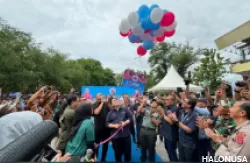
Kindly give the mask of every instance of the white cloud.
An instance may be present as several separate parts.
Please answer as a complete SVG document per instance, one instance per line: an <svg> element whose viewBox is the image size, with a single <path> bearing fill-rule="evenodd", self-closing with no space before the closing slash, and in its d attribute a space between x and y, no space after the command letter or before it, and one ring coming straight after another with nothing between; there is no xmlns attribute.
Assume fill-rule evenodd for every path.
<svg viewBox="0 0 250 163"><path fill-rule="evenodd" d="M214 40L225 33L245 22L249 19L250 11L248 7L250 6L250 1L244 0L211 0L207 1L195 0L169 0L165 1L161 0L0 0L0 16L11 24L27 32L32 33L34 38L39 42L43 43L45 48L52 46L64 52L70 53L72 58L89 57L100 60L105 67L111 67L115 72L120 72L129 67L141 70L147 70L149 67L147 63L147 56L136 59L136 45L132 45L127 39L123 38L119 35L118 27L121 20L126 17L131 11L136 10L141 4L157 4L162 8L175 12L178 25L176 35L168 41L182 42L190 40L192 45L199 47L208 47L215 48ZM223 52L224 56L234 57L234 55Z"/></svg>

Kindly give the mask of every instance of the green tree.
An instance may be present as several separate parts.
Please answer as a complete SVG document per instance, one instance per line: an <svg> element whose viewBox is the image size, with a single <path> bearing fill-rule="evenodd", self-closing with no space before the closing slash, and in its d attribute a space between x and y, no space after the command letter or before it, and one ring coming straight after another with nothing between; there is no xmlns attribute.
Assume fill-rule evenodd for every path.
<svg viewBox="0 0 250 163"><path fill-rule="evenodd" d="M152 72L148 72L150 73L146 73L146 77L147 81L146 80L145 88L146 90L153 87L153 86L157 84L154 78L154 76Z"/></svg>
<svg viewBox="0 0 250 163"><path fill-rule="evenodd" d="M123 73L116 73L115 76L116 85L119 86L121 85L123 77Z"/></svg>
<svg viewBox="0 0 250 163"><path fill-rule="evenodd" d="M155 79L157 82L161 80L167 73L167 72L171 65L173 65L181 76L184 77L188 68L199 60L199 57L201 54L199 49L195 50L194 49L193 47L188 44L190 43L182 44L177 44L173 42L174 43L172 43L163 42L158 44L150 51L150 55L148 61L148 62L151 68L151 73L152 71L155 75Z"/></svg>
<svg viewBox="0 0 250 163"><path fill-rule="evenodd" d="M55 85L59 90L68 92L71 87L78 89L83 85L115 85L115 75L111 69L103 67L100 61L92 59L85 59L83 58L75 60L69 59L67 54L61 52L52 48L44 50L40 49L40 44L38 44L33 40L31 35L9 25L0 18L0 86L3 90L3 92L9 92L20 91L24 89L28 89L28 91L33 92L42 85Z"/></svg>
<svg viewBox="0 0 250 163"><path fill-rule="evenodd" d="M193 80L194 84L202 84L200 83L205 82L211 87L209 88L213 91L220 85L223 75L226 71L225 67L224 66L225 64L223 56L222 58L219 52L218 54L215 49L205 49L204 51L203 49L204 58L200 59L200 66L194 69L193 76Z"/></svg>

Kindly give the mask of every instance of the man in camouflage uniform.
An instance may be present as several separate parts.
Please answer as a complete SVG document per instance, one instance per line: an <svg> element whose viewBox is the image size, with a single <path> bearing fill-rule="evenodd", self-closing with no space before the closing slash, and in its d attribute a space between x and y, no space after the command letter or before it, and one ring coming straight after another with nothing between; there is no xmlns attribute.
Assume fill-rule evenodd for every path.
<svg viewBox="0 0 250 163"><path fill-rule="evenodd" d="M221 135L225 138L232 134L236 127L236 124L232 118L230 118L229 109L231 105L231 103L230 102L226 102L223 100L221 100L218 112L219 110L220 117L218 118L217 119L215 123L214 129L216 133ZM213 142L212 146L214 150L217 150L221 144Z"/></svg>

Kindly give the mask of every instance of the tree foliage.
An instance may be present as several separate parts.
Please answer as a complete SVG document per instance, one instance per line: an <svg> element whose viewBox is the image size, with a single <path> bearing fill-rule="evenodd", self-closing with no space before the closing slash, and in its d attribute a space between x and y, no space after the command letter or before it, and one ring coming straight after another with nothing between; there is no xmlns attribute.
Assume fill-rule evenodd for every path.
<svg viewBox="0 0 250 163"><path fill-rule="evenodd" d="M171 65L173 65L176 69L179 74L180 74L183 78L186 73L188 68L199 60L199 57L201 54L199 49L196 50L191 46L188 43L184 44L177 44L173 42L173 43L162 42L162 43L157 44L150 52L150 56L148 60L148 62L151 68L151 72L155 74L155 79L157 82L161 80L166 74Z"/></svg>
<svg viewBox="0 0 250 163"><path fill-rule="evenodd" d="M194 70L193 74L193 78L194 84L201 84L202 82L206 82L210 87L211 90L215 90L221 82L223 75L226 71L225 67L223 66L225 65L223 56L222 58L219 52L218 54L215 49L206 49L202 51L205 57L200 60L200 65L196 68Z"/></svg>
<svg viewBox="0 0 250 163"><path fill-rule="evenodd" d="M86 59L82 58L76 60L68 59L66 54L52 48L45 50L41 50L40 46L33 40L31 35L9 25L0 19L0 86L5 92L18 91L28 88L29 91L35 91L39 85L53 85L62 91L68 91L72 87L78 89L83 85L115 85L115 75L111 69L107 68L103 68L101 62L93 59Z"/></svg>

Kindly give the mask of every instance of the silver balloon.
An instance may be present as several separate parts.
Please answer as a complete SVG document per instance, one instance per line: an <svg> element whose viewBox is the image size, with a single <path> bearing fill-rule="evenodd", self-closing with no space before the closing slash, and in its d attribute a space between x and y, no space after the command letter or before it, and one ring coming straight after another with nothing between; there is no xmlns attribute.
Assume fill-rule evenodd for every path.
<svg viewBox="0 0 250 163"><path fill-rule="evenodd" d="M140 36L140 38L142 41L149 40L153 40L153 37L149 34L144 34Z"/></svg>
<svg viewBox="0 0 250 163"><path fill-rule="evenodd" d="M140 24L137 24L136 26L132 28L132 33L137 36L143 35L144 34L144 30L142 28Z"/></svg>
<svg viewBox="0 0 250 163"><path fill-rule="evenodd" d="M176 28L177 24L177 22L175 20L170 26L164 27L165 30L169 32L174 30Z"/></svg>
<svg viewBox="0 0 250 163"><path fill-rule="evenodd" d="M150 16L150 20L151 18L152 23L159 23L161 21L164 14L164 11L162 9L158 8L154 8L151 13Z"/></svg>
<svg viewBox="0 0 250 163"><path fill-rule="evenodd" d="M132 11L134 12L129 13L128 17L128 21L132 27L134 27L138 24L139 18L139 16L136 12Z"/></svg>
<svg viewBox="0 0 250 163"><path fill-rule="evenodd" d="M163 35L165 31L166 30L162 27L157 30L153 32L153 34L155 37L159 37Z"/></svg>
<svg viewBox="0 0 250 163"><path fill-rule="evenodd" d="M131 27L130 24L127 19L123 19L121 22L120 27L119 25L119 29L121 33L128 33Z"/></svg>

